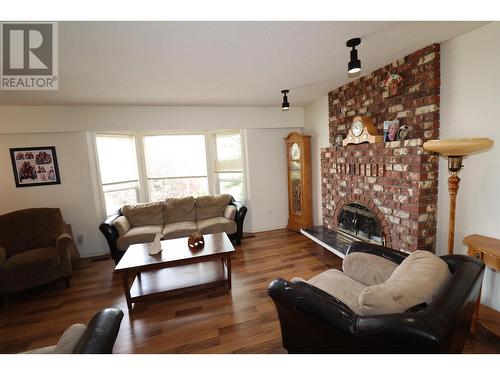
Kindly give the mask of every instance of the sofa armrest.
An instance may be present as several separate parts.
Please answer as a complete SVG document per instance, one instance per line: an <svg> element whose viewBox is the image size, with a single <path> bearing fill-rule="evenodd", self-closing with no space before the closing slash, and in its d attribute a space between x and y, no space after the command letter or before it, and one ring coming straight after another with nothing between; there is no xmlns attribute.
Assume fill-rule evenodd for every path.
<svg viewBox="0 0 500 375"><path fill-rule="evenodd" d="M74 243L73 239L70 234L66 233L63 233L59 235L56 240L56 247L59 249L64 249L70 246L70 245L74 245Z"/></svg>
<svg viewBox="0 0 500 375"><path fill-rule="evenodd" d="M235 221L237 225L237 229L236 233L233 234L231 239L234 239L237 245L240 245L243 234L243 227L244 219L246 215L247 211L247 208L242 202L236 201L233 198L230 204L236 207L236 212L234 220Z"/></svg>
<svg viewBox="0 0 500 375"><path fill-rule="evenodd" d="M121 322L124 314L120 309L112 308L107 308L97 313L88 324L87 328L75 349L73 353L84 354L111 354L116 338L118 334Z"/></svg>
<svg viewBox="0 0 500 375"><path fill-rule="evenodd" d="M118 233L116 229L113 225L113 222L120 216L122 216L120 209L119 211L107 218L99 227L100 230L104 235L109 247L111 255L116 264L118 263L122 256L123 252L119 250L116 245L116 241L119 237Z"/></svg>
<svg viewBox="0 0 500 375"><path fill-rule="evenodd" d="M7 257L6 249L0 246L0 269L6 261Z"/></svg>
<svg viewBox="0 0 500 375"><path fill-rule="evenodd" d="M61 262L61 276L64 277L71 275L71 263L70 250L70 246L76 246L70 234L66 233L61 233L56 240L56 246Z"/></svg>
<svg viewBox="0 0 500 375"><path fill-rule="evenodd" d="M362 252L371 254L379 256L384 258L395 263L400 264L408 255L407 253L401 252L387 247L366 242L358 241L354 241L350 246L348 250L346 255L356 252Z"/></svg>

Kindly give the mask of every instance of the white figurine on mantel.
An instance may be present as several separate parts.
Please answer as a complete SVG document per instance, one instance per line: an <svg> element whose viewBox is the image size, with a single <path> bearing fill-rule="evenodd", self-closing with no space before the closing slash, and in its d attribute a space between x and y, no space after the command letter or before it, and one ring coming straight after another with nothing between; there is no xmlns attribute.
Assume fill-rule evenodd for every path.
<svg viewBox="0 0 500 375"><path fill-rule="evenodd" d="M149 255L154 255L160 253L162 250L160 241L161 239L161 234L159 233L157 233L151 245L150 246L148 251Z"/></svg>

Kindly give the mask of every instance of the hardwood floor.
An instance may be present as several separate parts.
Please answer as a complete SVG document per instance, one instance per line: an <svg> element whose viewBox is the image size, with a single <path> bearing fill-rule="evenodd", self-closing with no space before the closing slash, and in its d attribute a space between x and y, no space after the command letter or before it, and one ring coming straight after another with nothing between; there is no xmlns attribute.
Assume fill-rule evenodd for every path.
<svg viewBox="0 0 500 375"><path fill-rule="evenodd" d="M232 259L233 290L229 295L224 287L137 304L133 311L128 314L120 276L113 273L114 265L111 259L83 261L75 267L69 288L65 290L63 281L34 289L27 292L7 297L4 307L0 311L0 353L15 353L56 344L60 336L69 325L80 322L85 323L100 309L111 306L121 308L125 314L114 349L114 353L286 353L281 344L281 333L274 304L267 294L267 287L272 280L278 277L290 279L296 275L307 279L329 268L340 268L342 260L305 237L285 230L279 230L257 234L244 240ZM476 338L469 340L464 351L470 353L500 353L499 339L480 328Z"/></svg>

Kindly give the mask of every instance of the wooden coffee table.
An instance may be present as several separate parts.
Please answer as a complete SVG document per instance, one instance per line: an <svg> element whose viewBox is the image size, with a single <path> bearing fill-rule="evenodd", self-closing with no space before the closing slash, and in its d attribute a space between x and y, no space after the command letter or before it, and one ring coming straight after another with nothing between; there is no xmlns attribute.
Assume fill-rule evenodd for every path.
<svg viewBox="0 0 500 375"><path fill-rule="evenodd" d="M128 308L131 311L133 303L165 295L174 295L189 291L226 284L228 289L231 290L231 255L236 251L226 233L204 234L205 245L203 249L195 250L188 248L188 237L161 241L162 252L155 255L148 255L148 249L151 243L130 245L114 270L121 275Z"/></svg>

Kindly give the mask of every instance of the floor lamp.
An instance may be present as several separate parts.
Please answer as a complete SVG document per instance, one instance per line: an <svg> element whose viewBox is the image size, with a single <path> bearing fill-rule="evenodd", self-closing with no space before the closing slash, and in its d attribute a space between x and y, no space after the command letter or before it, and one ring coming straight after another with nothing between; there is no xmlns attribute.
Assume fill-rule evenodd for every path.
<svg viewBox="0 0 500 375"><path fill-rule="evenodd" d="M493 140L486 138L462 138L460 139L434 140L425 142L423 145L424 150L441 154L441 156L448 158L448 168L451 175L448 180L448 186L450 198L449 230L448 235L448 254L453 256L454 246L455 216L456 200L460 179L458 173L462 167L462 162L464 157L487 150L493 146Z"/></svg>

